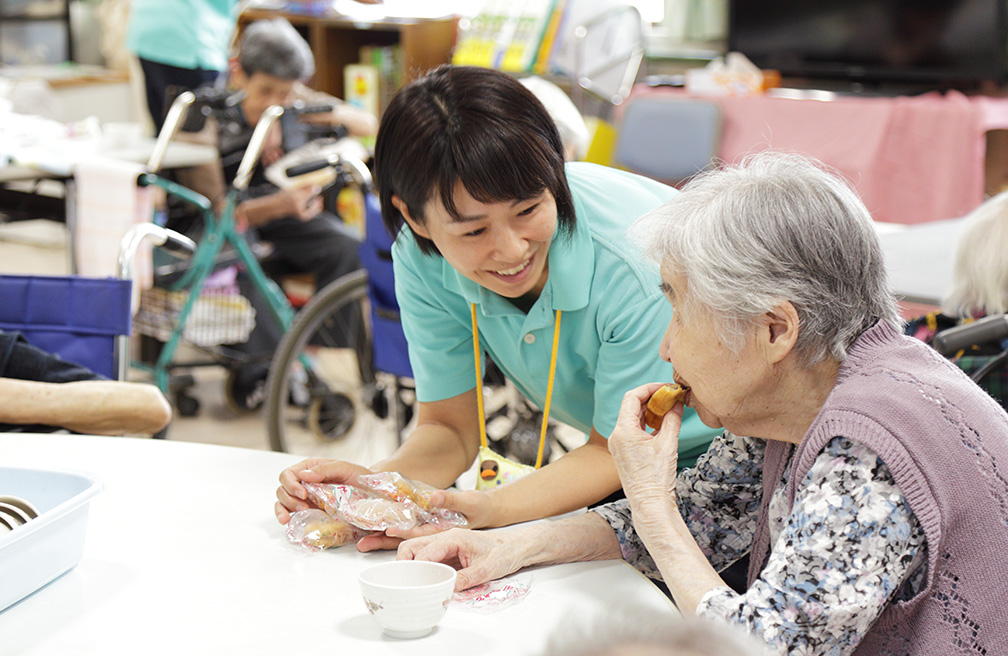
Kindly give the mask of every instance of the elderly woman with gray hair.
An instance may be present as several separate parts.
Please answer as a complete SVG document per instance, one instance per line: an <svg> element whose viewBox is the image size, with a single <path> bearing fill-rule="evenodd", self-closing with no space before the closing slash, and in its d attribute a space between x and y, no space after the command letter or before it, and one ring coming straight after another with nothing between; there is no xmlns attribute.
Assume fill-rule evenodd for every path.
<svg viewBox="0 0 1008 656"><path fill-rule="evenodd" d="M761 154L738 166L711 171L691 181L676 198L638 221L632 232L660 265L663 291L675 310L658 352L675 366L676 381L690 389L684 400L707 425L726 428L694 466L676 475L676 448L682 404L667 414L654 434L644 429L644 409L658 382L627 392L610 445L627 499L574 517L491 532L457 530L403 542L398 557L452 562L459 568L458 587L467 587L531 565L593 559L623 558L648 575L663 577L681 611L738 625L781 654L993 654L1008 644L1008 611L1003 601L1008 575L1008 415L958 369L919 341L901 335L896 301L889 291L881 250L868 211L847 184L811 162L793 155ZM738 595L723 583L717 572L747 553L751 556L747 592Z"/></svg>

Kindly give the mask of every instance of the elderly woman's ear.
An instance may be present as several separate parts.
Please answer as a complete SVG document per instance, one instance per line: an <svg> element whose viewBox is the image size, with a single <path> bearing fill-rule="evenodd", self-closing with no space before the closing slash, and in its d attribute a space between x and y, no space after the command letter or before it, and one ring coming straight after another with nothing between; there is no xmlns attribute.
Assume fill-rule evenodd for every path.
<svg viewBox="0 0 1008 656"><path fill-rule="evenodd" d="M769 363L774 364L783 360L792 350L798 338L799 322L798 314L794 306L789 301L784 301L775 306L773 310L765 313L758 325L757 338L765 353Z"/></svg>

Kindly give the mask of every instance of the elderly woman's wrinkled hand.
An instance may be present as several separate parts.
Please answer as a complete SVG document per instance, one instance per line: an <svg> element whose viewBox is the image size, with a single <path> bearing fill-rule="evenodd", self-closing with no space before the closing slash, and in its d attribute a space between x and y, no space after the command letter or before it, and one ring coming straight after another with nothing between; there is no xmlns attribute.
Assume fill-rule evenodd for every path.
<svg viewBox="0 0 1008 656"><path fill-rule="evenodd" d="M454 567L458 570L455 588L458 591L506 576L519 570L523 566L516 543L514 531L476 531L469 529L453 529L439 534L407 540L399 545L397 560L421 560L445 563Z"/></svg>
<svg viewBox="0 0 1008 656"><path fill-rule="evenodd" d="M678 436L681 424L682 405L678 404L664 418L660 429L652 434L645 431L643 418L645 405L653 393L661 387L661 383L650 383L628 391L624 396L616 425L609 440L609 448L617 468L620 480L627 497L632 503L649 499L666 500L674 494L677 468Z"/></svg>

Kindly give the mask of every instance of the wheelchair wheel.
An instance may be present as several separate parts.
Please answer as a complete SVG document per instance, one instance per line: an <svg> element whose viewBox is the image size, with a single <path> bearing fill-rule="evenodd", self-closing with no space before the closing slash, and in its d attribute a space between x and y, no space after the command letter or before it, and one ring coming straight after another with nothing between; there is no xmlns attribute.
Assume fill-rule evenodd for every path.
<svg viewBox="0 0 1008 656"><path fill-rule="evenodd" d="M373 370L373 347L370 329L366 271L359 271L340 278L318 292L298 314L278 345L267 382L266 415L270 445L273 450L368 463L385 455L399 443L394 418L388 418L387 382Z"/></svg>

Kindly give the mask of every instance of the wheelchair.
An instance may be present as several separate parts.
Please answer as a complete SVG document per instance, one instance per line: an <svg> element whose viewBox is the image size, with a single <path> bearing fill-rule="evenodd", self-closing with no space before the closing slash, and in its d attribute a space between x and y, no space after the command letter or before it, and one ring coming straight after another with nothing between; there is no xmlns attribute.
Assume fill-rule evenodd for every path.
<svg viewBox="0 0 1008 656"><path fill-rule="evenodd" d="M324 453L355 431L370 435L393 432L400 441L412 418L415 395L405 337L401 328L392 277L391 239L381 222L380 210L369 170L362 162L334 154L331 158L289 169L288 175L297 175L330 165L337 169L337 185L357 184L364 200L364 237L359 252L364 269L347 275L323 288L300 310L278 345L267 380L266 421L271 448L279 451Z"/></svg>
<svg viewBox="0 0 1008 656"><path fill-rule="evenodd" d="M931 321L934 335L928 341L938 353L949 359L958 366L1003 407L1008 411L1008 315L1000 314L991 315L964 323L942 314L925 316L924 321Z"/></svg>

